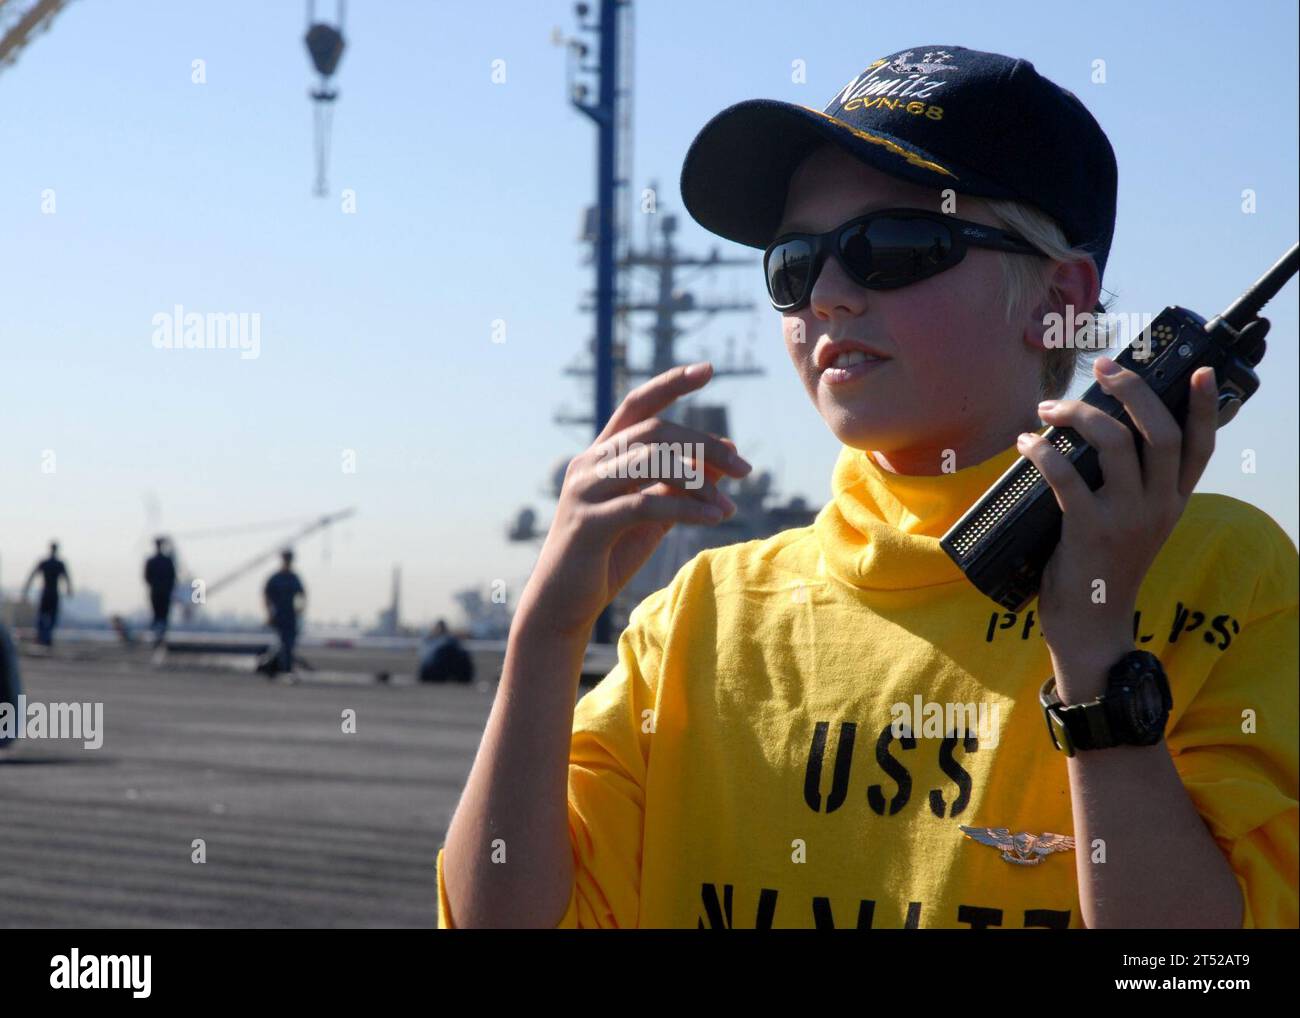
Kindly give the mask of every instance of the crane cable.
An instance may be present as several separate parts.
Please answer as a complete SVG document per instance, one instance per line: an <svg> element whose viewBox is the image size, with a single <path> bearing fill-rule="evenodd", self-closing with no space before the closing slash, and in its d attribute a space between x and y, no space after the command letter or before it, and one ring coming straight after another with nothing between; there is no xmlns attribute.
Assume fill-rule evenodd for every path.
<svg viewBox="0 0 1300 1018"><path fill-rule="evenodd" d="M314 192L319 198L329 195L326 175L332 126L333 105L339 91L329 88L329 81L337 67L345 45L343 32L346 10L345 0L339 0L338 8L337 27L316 21L314 16L315 0L307 0L307 30L304 40L314 65L321 77L320 87L309 93L314 102L314 141L317 173Z"/></svg>

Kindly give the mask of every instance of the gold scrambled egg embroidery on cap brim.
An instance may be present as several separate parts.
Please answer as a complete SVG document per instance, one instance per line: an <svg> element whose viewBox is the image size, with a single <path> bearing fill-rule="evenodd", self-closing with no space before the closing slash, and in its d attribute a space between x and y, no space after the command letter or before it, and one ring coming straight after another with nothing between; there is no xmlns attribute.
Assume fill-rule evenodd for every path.
<svg viewBox="0 0 1300 1018"><path fill-rule="evenodd" d="M852 126L835 117L818 110L805 106L809 111L822 116L866 141L883 146L892 153L904 157L910 164L938 172L957 180L958 176L939 164L922 158L888 139L877 136Z"/></svg>

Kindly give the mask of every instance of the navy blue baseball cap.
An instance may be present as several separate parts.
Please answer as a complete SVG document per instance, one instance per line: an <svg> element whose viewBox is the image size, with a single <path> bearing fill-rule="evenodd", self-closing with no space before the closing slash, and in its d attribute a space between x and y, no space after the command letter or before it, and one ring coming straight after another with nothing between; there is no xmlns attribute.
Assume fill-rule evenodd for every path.
<svg viewBox="0 0 1300 1018"><path fill-rule="evenodd" d="M827 141L883 172L916 183L963 194L1025 202L1048 214L1061 226L1070 244L1088 250L1102 276L1113 237L1117 192L1117 166L1113 149L1097 121L1074 94L1040 75L1029 61L953 45L933 45L904 50L874 61L833 96L823 110L770 99L744 100L718 113L698 133L685 156L680 183L684 206L711 233L762 250L774 239L784 211L789 181L800 160Z"/></svg>

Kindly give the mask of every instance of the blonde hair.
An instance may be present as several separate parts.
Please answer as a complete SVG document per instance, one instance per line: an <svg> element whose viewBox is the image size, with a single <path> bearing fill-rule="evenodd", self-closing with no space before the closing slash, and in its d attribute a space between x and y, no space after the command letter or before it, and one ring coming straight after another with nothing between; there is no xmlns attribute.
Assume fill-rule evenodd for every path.
<svg viewBox="0 0 1300 1018"><path fill-rule="evenodd" d="M1051 275L1057 264L1081 261L1092 256L1085 251L1071 246L1058 223L1037 208L1017 201L979 198L981 205L989 210L1001 227L1023 238L1048 257L1041 259L1010 253L1000 253L1007 324L1014 322L1049 296ZM1095 348L1089 351L1070 344L1046 350L1042 359L1039 380L1039 399L1055 399L1065 395L1077 377L1090 377L1091 359L1103 352L1109 340L1104 317L1096 319ZM1092 310L1095 315L1105 316L1106 306L1100 299Z"/></svg>

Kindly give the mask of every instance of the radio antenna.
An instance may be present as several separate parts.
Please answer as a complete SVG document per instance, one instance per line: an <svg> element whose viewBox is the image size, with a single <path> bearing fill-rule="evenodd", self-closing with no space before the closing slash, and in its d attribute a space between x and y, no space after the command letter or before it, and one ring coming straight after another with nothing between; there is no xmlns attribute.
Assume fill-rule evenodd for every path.
<svg viewBox="0 0 1300 1018"><path fill-rule="evenodd" d="M1206 325L1207 331L1213 331L1222 321L1235 331L1240 331L1257 317L1263 306L1279 292L1300 267L1300 243L1297 243L1255 283L1244 292L1231 306Z"/></svg>

